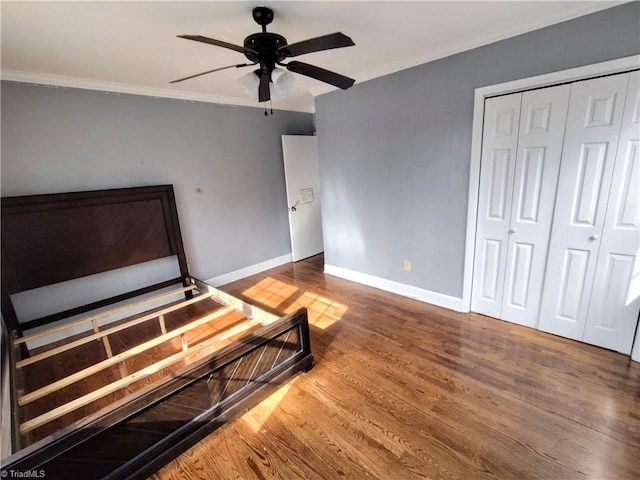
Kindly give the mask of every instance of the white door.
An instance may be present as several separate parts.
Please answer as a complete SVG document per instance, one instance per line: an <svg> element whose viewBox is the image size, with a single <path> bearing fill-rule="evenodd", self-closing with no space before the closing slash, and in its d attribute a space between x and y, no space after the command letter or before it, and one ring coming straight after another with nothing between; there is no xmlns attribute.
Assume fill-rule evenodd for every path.
<svg viewBox="0 0 640 480"><path fill-rule="evenodd" d="M323 239L320 195L319 174L316 149L316 138L312 136L299 136L283 135L282 140L285 176L289 214L289 219L293 262L324 252Z"/></svg>
<svg viewBox="0 0 640 480"><path fill-rule="evenodd" d="M640 72L631 73L626 100L608 204L595 272L595 278L587 315L586 325L583 340L588 343L616 350L625 353L630 353L640 309L640 261L637 257L640 244Z"/></svg>
<svg viewBox="0 0 640 480"><path fill-rule="evenodd" d="M567 124L549 252L539 327L542 330L578 340L583 340L590 296L592 289L609 195L629 76L618 75L574 83L572 87Z"/></svg>
<svg viewBox="0 0 640 480"><path fill-rule="evenodd" d="M564 85L524 93L522 99L520 126L519 131L512 204L508 240L505 282L500 318L529 327L537 326L554 208L570 92L570 85Z"/></svg>
<svg viewBox="0 0 640 480"><path fill-rule="evenodd" d="M472 293L472 311L494 317L500 318L504 283L508 233L510 218L516 155L522 94L515 94L487 99L485 103L485 111L478 206L478 217Z"/></svg>
<svg viewBox="0 0 640 480"><path fill-rule="evenodd" d="M533 328L537 325L556 190L570 90L570 86L566 85L488 99L485 105L485 122L481 169L476 261L472 298L472 310Z"/></svg>

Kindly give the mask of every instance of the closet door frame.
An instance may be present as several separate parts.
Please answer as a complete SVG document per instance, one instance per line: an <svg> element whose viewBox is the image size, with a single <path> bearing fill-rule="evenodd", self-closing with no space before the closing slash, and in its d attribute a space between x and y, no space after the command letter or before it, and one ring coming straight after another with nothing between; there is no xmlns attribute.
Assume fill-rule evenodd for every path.
<svg viewBox="0 0 640 480"><path fill-rule="evenodd" d="M640 54L618 59L518 80L479 88L475 89L472 138L467 222L462 301L462 311L471 312L471 297L474 262L480 179L480 170L485 99L493 96L519 92L537 88L546 87L606 75L626 72L640 68ZM633 357L637 362L640 358Z"/></svg>

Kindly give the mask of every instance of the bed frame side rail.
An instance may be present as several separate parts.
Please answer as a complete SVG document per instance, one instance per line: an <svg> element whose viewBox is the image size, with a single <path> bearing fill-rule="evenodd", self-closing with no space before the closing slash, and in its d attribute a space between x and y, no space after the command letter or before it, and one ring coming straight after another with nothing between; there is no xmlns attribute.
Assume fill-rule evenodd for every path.
<svg viewBox="0 0 640 480"><path fill-rule="evenodd" d="M21 448L21 438L19 427L17 401L17 392L15 371L14 367L15 363L14 348L12 341L11 333L5 324L4 319L0 319L1 327L0 352L0 371L1 383L0 390L2 411L1 414L1 424L2 436L0 442L2 446L0 453L0 458L4 458Z"/></svg>

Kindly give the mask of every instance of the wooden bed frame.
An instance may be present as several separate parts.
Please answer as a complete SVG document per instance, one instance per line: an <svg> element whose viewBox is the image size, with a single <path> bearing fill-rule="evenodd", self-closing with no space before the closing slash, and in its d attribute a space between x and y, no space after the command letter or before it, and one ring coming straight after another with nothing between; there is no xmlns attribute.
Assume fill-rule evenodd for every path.
<svg viewBox="0 0 640 480"><path fill-rule="evenodd" d="M235 298L189 275L172 185L159 186L6 198L2 199L2 300L4 361L11 364L12 455L1 460L3 473L37 471L49 478L144 478L237 414L259 401L297 372L312 367L307 313L304 308L282 318ZM180 274L145 286L26 321L19 319L14 303L16 294L168 257L175 257ZM44 364L67 368L62 376L33 384ZM42 347L27 348L28 344L55 334L69 337ZM88 378L101 378L102 384L87 391ZM79 335L63 334L71 328L83 330ZM139 364L131 372L125 365L135 360ZM88 366L75 358L94 358ZM136 342L122 343L128 334ZM76 394L69 400L67 390ZM138 332L151 332L145 337Z"/></svg>

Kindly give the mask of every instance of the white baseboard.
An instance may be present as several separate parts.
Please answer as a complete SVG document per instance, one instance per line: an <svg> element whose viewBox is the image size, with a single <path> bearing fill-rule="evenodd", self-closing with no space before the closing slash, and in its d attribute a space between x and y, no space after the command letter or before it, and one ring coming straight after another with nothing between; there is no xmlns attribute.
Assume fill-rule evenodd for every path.
<svg viewBox="0 0 640 480"><path fill-rule="evenodd" d="M325 264L324 269L324 273L393 293L452 310L460 312L464 312L462 299L427 290L393 281L370 275L354 271L331 265Z"/></svg>
<svg viewBox="0 0 640 480"><path fill-rule="evenodd" d="M231 272L206 280L205 280L210 286L216 287L242 279L247 277L281 265L287 263L292 262L292 254L290 253L278 257Z"/></svg>

